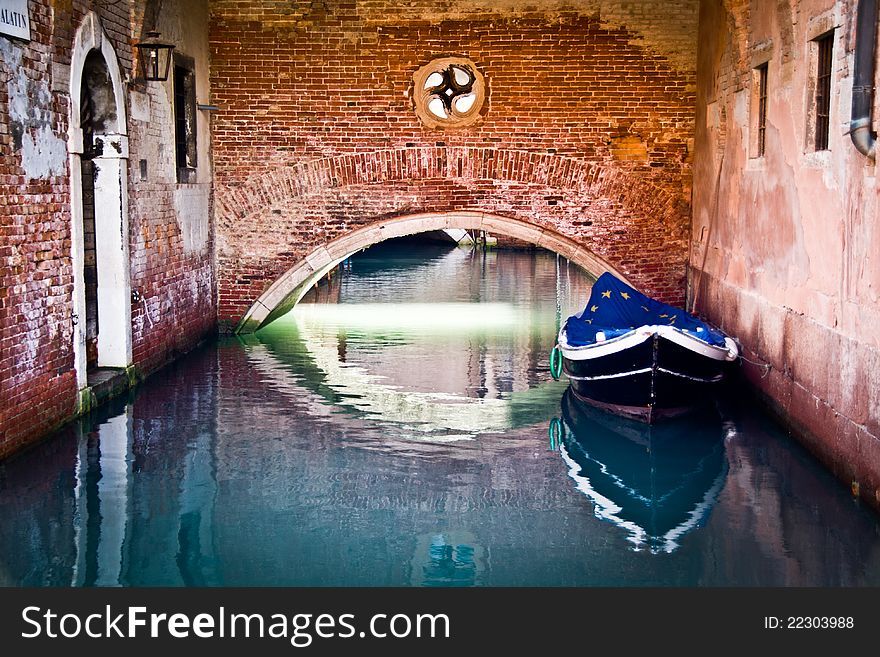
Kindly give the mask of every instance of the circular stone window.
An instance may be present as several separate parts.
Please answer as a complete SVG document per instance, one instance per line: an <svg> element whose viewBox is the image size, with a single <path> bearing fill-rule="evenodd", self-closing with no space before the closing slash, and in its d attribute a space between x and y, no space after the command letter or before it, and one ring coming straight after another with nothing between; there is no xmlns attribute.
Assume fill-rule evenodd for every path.
<svg viewBox="0 0 880 657"><path fill-rule="evenodd" d="M413 77L413 98L417 116L428 128L455 128L468 126L478 121L485 98L485 81L473 62L461 57L448 57L435 60L417 70Z"/></svg>

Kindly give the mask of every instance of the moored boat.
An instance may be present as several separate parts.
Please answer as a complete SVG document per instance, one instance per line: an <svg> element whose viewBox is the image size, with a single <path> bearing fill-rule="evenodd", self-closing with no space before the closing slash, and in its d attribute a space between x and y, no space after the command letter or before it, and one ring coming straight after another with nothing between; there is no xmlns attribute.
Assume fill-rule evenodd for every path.
<svg viewBox="0 0 880 657"><path fill-rule="evenodd" d="M618 414L650 423L662 418L681 415L708 401L728 373L739 352L736 342L719 329L680 309L650 298L606 272L597 279L587 304L581 312L568 318L560 330L556 347L551 355L551 374L563 373L569 378L572 391L579 400Z"/></svg>

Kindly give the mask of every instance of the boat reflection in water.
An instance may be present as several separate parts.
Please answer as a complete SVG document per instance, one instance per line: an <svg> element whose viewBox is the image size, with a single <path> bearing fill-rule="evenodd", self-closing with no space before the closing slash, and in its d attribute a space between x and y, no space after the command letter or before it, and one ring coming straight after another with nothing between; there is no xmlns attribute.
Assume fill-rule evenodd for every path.
<svg viewBox="0 0 880 657"><path fill-rule="evenodd" d="M655 425L650 425L612 415L578 401L568 387L562 398L562 421L553 420L550 429L551 447L560 451L579 490L592 500L596 517L610 521L624 529L637 550L646 548L654 553L675 551L683 535L705 522L724 484L728 469L724 442L727 428L716 410L690 415Z"/></svg>

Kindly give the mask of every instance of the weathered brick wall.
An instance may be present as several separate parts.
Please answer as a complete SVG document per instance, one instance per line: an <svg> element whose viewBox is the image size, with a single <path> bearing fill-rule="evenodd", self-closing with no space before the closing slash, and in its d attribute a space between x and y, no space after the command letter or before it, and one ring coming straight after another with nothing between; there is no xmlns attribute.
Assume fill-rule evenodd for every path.
<svg viewBox="0 0 880 657"><path fill-rule="evenodd" d="M70 182L67 148L70 66L74 35L88 11L96 12L116 51L122 75L132 77L132 43L140 38L144 3L114 3L61 0L29 1L32 40L28 43L0 36L0 145L0 412L0 457L13 452L73 416L79 410L73 347L73 279ZM173 132L168 115L169 100L162 90L133 87L136 93L149 94L152 110L145 121L130 120L129 192L131 277L132 289L141 291L146 301L132 306L134 366L144 375L197 342L216 323L215 296L210 241L201 249L184 248L180 212L175 209L176 182L156 163L173 157ZM139 160L148 158L157 174L144 183L139 180ZM166 11L176 16L174 3L164 2ZM126 93L127 113L132 116L130 97ZM145 307L152 309L147 321ZM192 13L194 3L185 3Z"/></svg>
<svg viewBox="0 0 880 657"><path fill-rule="evenodd" d="M856 151L847 130L851 114L852 65L857 1L805 0L795 3L751 3L744 0L704 0L701 8L693 224L690 263L691 292L699 310L740 340L747 359L741 370L774 412L856 494L880 509L880 336L875 328L880 320L880 270L874 256L880 249L880 232L877 228L878 191L875 164ZM818 67L810 55L814 38L833 29L829 149L816 151L809 130L815 122L815 104L809 92ZM754 66L767 62L766 154L759 158L753 149L756 111Z"/></svg>
<svg viewBox="0 0 880 657"><path fill-rule="evenodd" d="M0 256L3 265L0 283L0 453L9 453L34 436L75 412L77 387L73 359L71 244L69 206L69 182L66 149L67 95L56 92L55 74L52 63L59 55L68 59L74 30L58 30L48 3L30 3L31 42L26 43L0 36L4 85L0 83L0 169Z"/></svg>
<svg viewBox="0 0 880 657"><path fill-rule="evenodd" d="M683 301L690 192L690 148L693 130L697 2L478 2L400 3L378 1L313 3L217 0L211 3L212 99L221 108L214 121L220 321L234 324L274 279L318 246L353 229L396 216L461 209L480 210L526 220L571 236L624 272L647 291L673 302ZM429 130L418 121L410 98L412 73L432 59L450 54L470 58L484 75L489 90L481 121L462 130Z"/></svg>
<svg viewBox="0 0 880 657"><path fill-rule="evenodd" d="M142 84L130 93L130 105L139 104L129 115L130 146L132 153L129 162L130 207L129 211L132 289L139 292L143 300L132 305L133 357L137 366L148 373L188 350L207 333L213 331L216 323L216 287L213 270L213 232L210 224L212 175L210 163L210 120L201 112L197 117L198 168L195 183L177 184L172 88L169 82ZM195 59L197 102L206 104L210 94L208 83L207 0L187 0L175 3L163 2L155 25L164 40L176 44L175 52ZM146 160L147 176L142 181L140 167L141 160ZM133 21L134 30L141 26ZM141 39L137 32L131 38Z"/></svg>

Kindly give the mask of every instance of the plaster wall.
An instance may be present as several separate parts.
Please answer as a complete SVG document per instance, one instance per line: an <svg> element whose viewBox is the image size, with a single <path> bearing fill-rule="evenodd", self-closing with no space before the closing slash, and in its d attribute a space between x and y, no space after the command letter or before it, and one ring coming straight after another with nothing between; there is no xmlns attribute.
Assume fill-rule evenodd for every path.
<svg viewBox="0 0 880 657"><path fill-rule="evenodd" d="M793 3L703 0L700 12L693 220L689 259L690 303L742 342L747 359L742 370L772 408L853 491L873 505L880 505L880 333L873 329L880 321L880 231L877 226L877 182L875 164L855 150L849 136L856 1L804 0ZM833 33L829 149L815 150L816 37ZM766 153L759 157L755 150L758 110L755 67L767 63Z"/></svg>

